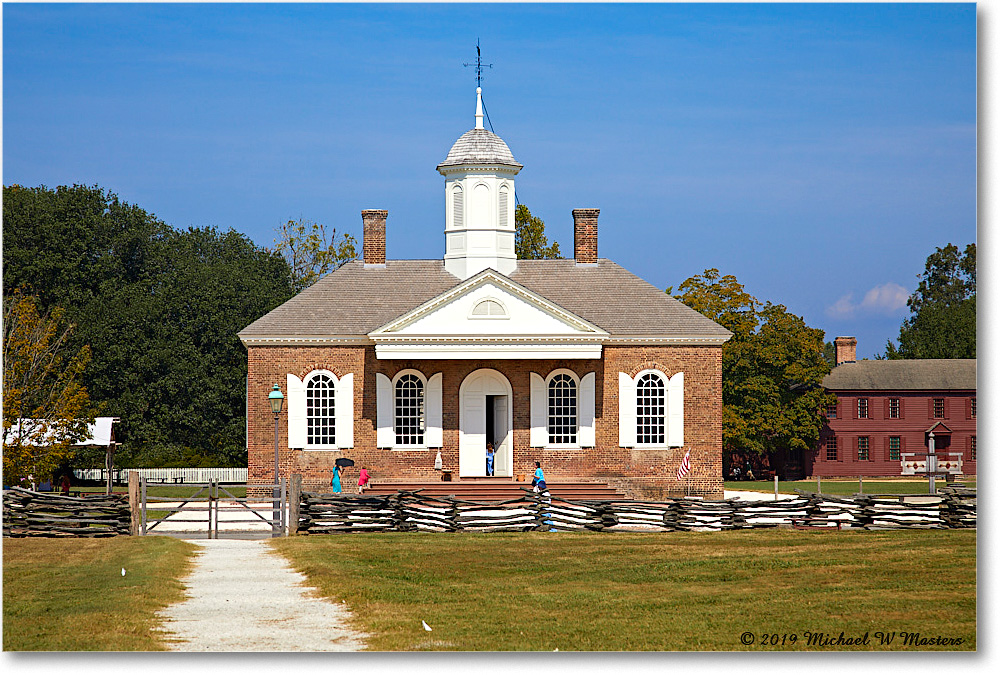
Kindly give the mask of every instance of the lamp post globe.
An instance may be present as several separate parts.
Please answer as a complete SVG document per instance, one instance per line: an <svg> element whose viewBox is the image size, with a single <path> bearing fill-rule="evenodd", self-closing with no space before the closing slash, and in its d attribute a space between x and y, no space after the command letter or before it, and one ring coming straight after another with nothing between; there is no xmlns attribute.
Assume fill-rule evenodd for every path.
<svg viewBox="0 0 1000 675"><path fill-rule="evenodd" d="M273 412L276 417L281 412L283 404L284 397L278 384L273 384L273 390L269 393L268 397L272 412Z"/></svg>

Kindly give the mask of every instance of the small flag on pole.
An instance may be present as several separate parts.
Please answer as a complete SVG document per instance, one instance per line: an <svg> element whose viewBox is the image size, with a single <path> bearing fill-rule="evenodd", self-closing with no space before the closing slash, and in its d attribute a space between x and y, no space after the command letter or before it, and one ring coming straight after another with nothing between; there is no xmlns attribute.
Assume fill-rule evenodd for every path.
<svg viewBox="0 0 1000 675"><path fill-rule="evenodd" d="M677 471L677 480L679 481L683 479L690 471L691 466L690 463L690 452L691 451L687 450Z"/></svg>

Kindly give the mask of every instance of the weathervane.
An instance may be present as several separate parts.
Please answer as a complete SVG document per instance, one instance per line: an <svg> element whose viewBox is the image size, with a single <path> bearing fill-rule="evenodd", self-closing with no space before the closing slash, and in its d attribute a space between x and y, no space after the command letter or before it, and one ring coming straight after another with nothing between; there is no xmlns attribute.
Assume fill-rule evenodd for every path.
<svg viewBox="0 0 1000 675"><path fill-rule="evenodd" d="M465 63L462 65L466 67L475 66L475 68L477 79L477 87L481 86L482 71L484 67L491 68L493 64L483 64L481 60L481 53L478 38L477 41L477 59L475 63Z"/></svg>

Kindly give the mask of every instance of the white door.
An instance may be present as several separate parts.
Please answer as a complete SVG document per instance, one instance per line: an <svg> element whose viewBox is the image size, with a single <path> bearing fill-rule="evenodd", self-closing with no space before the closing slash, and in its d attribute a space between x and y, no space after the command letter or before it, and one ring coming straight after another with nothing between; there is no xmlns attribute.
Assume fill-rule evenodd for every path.
<svg viewBox="0 0 1000 675"><path fill-rule="evenodd" d="M494 442L495 452L495 470L494 475L508 477L512 475L511 469L512 465L512 452L511 431L508 426L508 396L498 396L493 399L494 428L495 438Z"/></svg>
<svg viewBox="0 0 1000 675"><path fill-rule="evenodd" d="M460 389L459 476L476 477L486 476L486 434L487 396L495 396L492 413L503 412L494 418L494 433L504 435L503 450L495 453L495 475L510 475L512 463L512 421L510 399L512 391L509 383L503 375L491 369L481 369L467 376Z"/></svg>

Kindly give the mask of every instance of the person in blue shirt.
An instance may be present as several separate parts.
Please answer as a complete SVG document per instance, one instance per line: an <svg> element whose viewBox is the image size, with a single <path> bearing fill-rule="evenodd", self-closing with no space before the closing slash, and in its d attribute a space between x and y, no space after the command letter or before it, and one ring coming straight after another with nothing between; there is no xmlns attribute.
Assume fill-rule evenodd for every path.
<svg viewBox="0 0 1000 675"><path fill-rule="evenodd" d="M486 472L488 476L494 476L494 459L495 455L494 450L492 443L487 443L486 454Z"/></svg>
<svg viewBox="0 0 1000 675"><path fill-rule="evenodd" d="M336 494L341 492L342 490L340 475L342 468L338 466L334 466L332 470L332 492Z"/></svg>
<svg viewBox="0 0 1000 675"><path fill-rule="evenodd" d="M545 490L546 486L544 474L540 466L540 462L535 461L536 468L532 482L533 486L535 486L535 491Z"/></svg>

